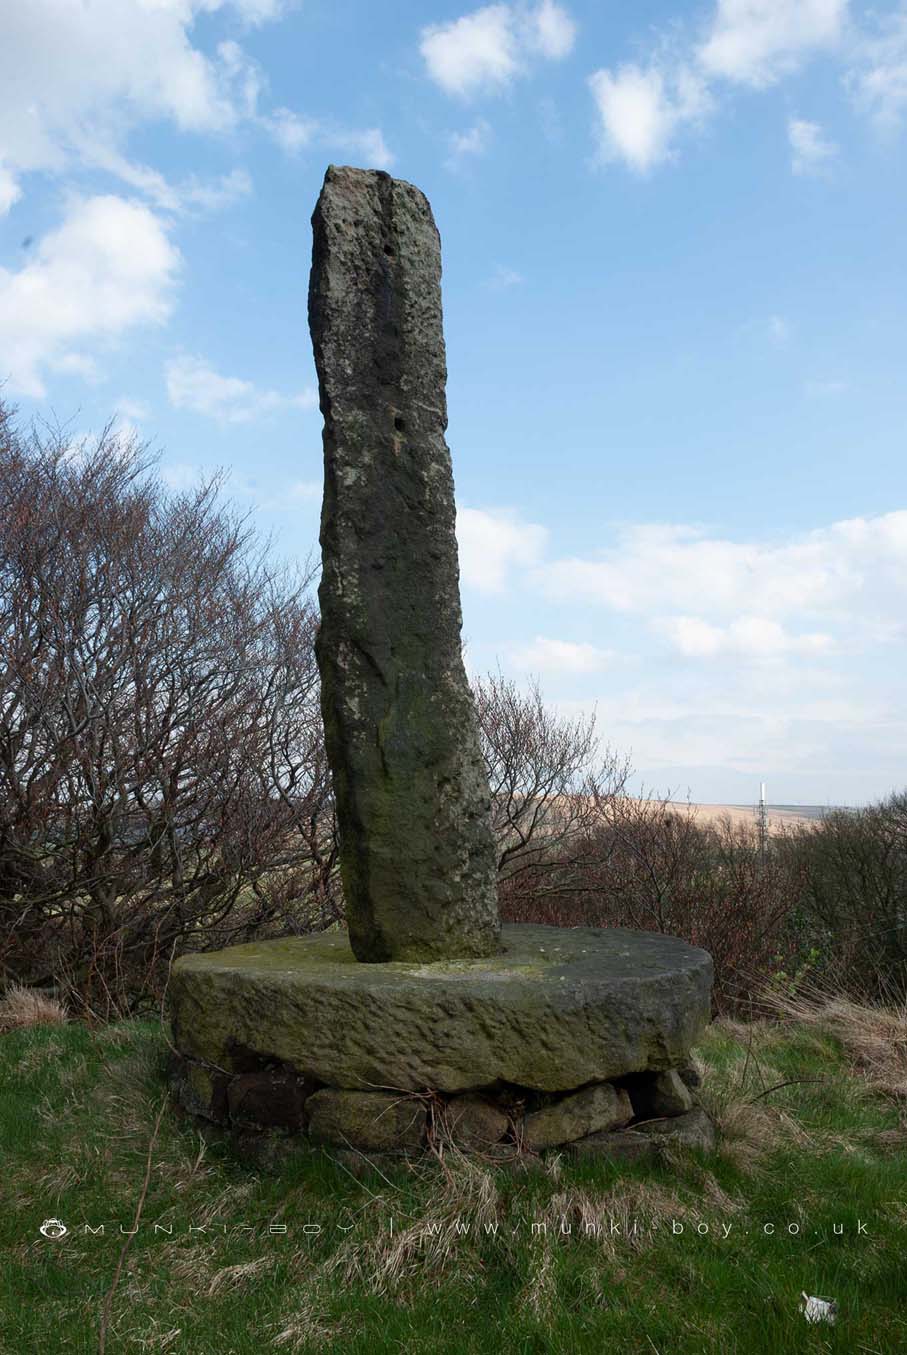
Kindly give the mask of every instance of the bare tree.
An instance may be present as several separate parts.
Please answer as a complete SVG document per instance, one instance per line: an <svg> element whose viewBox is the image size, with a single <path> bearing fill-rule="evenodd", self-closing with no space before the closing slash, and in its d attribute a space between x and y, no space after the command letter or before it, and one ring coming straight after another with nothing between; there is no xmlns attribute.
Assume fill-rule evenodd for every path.
<svg viewBox="0 0 907 1355"><path fill-rule="evenodd" d="M595 733L595 715L564 719L545 706L536 681L526 691L499 674L480 679L473 684L492 799L492 820L498 847L499 878L502 882L515 881L518 876L532 874L535 890L546 887L559 888L553 875L562 876L571 856L600 821L605 806L621 794L630 768L610 748L601 749Z"/></svg>
<svg viewBox="0 0 907 1355"><path fill-rule="evenodd" d="M0 423L0 903L0 964L7 977L46 982L67 968L82 991L124 983L124 965L135 992L149 991L171 947L260 933L265 928L320 924L337 913L332 808L322 749L313 637L316 617L305 579L279 569L247 524L221 507L217 477L187 493L170 496L152 473L153 463L142 446L107 429L94 445L71 446L61 433L19 437L5 412Z"/></svg>

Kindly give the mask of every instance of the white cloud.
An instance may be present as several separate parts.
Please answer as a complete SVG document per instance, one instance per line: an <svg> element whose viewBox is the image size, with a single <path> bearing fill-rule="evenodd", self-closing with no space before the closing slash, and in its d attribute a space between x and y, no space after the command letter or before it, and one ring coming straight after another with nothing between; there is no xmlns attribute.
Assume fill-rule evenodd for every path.
<svg viewBox="0 0 907 1355"><path fill-rule="evenodd" d="M430 26L422 31L420 48L431 78L448 93L462 95L480 90L491 91L507 86L520 71L517 42L512 12L508 5L496 4L479 10L447 24Z"/></svg>
<svg viewBox="0 0 907 1355"><path fill-rule="evenodd" d="M230 40L218 43L217 53L222 69L222 78L229 95L233 116L255 117L259 96L265 83L265 79L258 64L248 56L237 42Z"/></svg>
<svg viewBox="0 0 907 1355"><path fill-rule="evenodd" d="M786 318L777 314L775 314L769 317L768 325L769 335L774 343L782 347L787 344L790 338L790 325Z"/></svg>
<svg viewBox="0 0 907 1355"><path fill-rule="evenodd" d="M551 599L592 602L651 620L686 653L724 652L729 648L786 649L791 652L818 652L826 644L815 636L832 634L836 647L857 648L863 642L883 642L897 635L907 599L907 510L872 517L844 520L782 543L734 542L677 524L624 527L612 548L597 559L568 558L554 561L532 572L535 582ZM756 623L741 628L741 618L756 618Z"/></svg>
<svg viewBox="0 0 907 1355"><path fill-rule="evenodd" d="M304 118L285 107L279 107L271 114L262 120L264 125L284 152L291 155L297 154L311 145L318 131L319 125L316 120Z"/></svg>
<svg viewBox="0 0 907 1355"><path fill-rule="evenodd" d="M523 284L525 280L524 276L512 268L498 264L493 274L486 284L491 290L499 291L509 289Z"/></svg>
<svg viewBox="0 0 907 1355"><path fill-rule="evenodd" d="M854 68L849 74L848 82L851 93L858 106L870 115L882 130L889 131L899 128L907 111L907 6L902 6L897 12L885 16L879 20L877 32L863 41L859 47Z"/></svg>
<svg viewBox="0 0 907 1355"><path fill-rule="evenodd" d="M271 390L259 390L253 383L239 378L222 376L199 356L183 355L168 362L165 371L168 397L174 408L187 410L228 423L247 422L280 408L314 409L317 405L317 396L313 389L293 395L287 395Z"/></svg>
<svg viewBox="0 0 907 1355"><path fill-rule="evenodd" d="M486 510L459 508L457 514L457 529L461 575L465 583L483 592L498 593L504 591L512 571L523 570L536 564L543 553L548 535L547 530L539 525L519 522L515 514L506 510Z"/></svg>
<svg viewBox="0 0 907 1355"><path fill-rule="evenodd" d="M287 7L287 0L230 0L232 6L249 26L258 26L264 23L280 18ZM205 0L204 8L215 9L222 7L223 0Z"/></svg>
<svg viewBox="0 0 907 1355"><path fill-rule="evenodd" d="M193 176L183 184L179 191L182 202L188 208L197 208L202 211L213 212L221 210L250 195L252 191L252 181L247 171L237 168L212 181L201 181Z"/></svg>
<svg viewBox="0 0 907 1355"><path fill-rule="evenodd" d="M194 215L219 211L252 194L252 181L247 171L238 167L214 179L204 180L193 174L178 183L172 183L156 170L129 159L114 148L94 144L83 146L83 160L93 167L105 170L145 195L161 210L169 213Z"/></svg>
<svg viewBox="0 0 907 1355"><path fill-rule="evenodd" d="M600 153L604 160L620 158L636 172L645 173L669 157L676 132L682 125L699 123L710 110L711 102L704 82L688 67L682 65L671 71L654 64L646 68L627 63L613 72L604 68L590 76L589 83L599 116Z"/></svg>
<svg viewBox="0 0 907 1355"><path fill-rule="evenodd" d="M452 133L448 139L450 153L446 163L448 168L457 168L465 157L481 157L488 151L491 130L487 121L481 120L464 131Z"/></svg>
<svg viewBox="0 0 907 1355"><path fill-rule="evenodd" d="M87 354L73 351L47 357L47 364L56 372L80 376L90 384L97 384L102 378L96 361Z"/></svg>
<svg viewBox="0 0 907 1355"><path fill-rule="evenodd" d="M709 31L698 52L698 59L707 74L758 87L768 85L794 70L814 51L833 48L842 38L848 13L848 0L719 0Z"/></svg>
<svg viewBox="0 0 907 1355"><path fill-rule="evenodd" d="M765 659L795 654L816 655L828 652L832 647L832 637L820 631L794 635L773 619L755 616L744 616L723 627L714 625L699 617L677 616L656 621L655 625L681 654L688 657L711 658L730 654Z"/></svg>
<svg viewBox="0 0 907 1355"><path fill-rule="evenodd" d="M115 147L134 124L147 119L167 118L183 129L206 132L228 129L249 110L256 77L252 65L235 42L222 43L216 58L210 58L194 46L189 33L196 13L222 8L218 0L94 0L88 5L48 0L6 6L0 50L0 140L7 162L20 169L62 169L76 146ZM271 17L277 6L247 3L236 6L244 17Z"/></svg>
<svg viewBox="0 0 907 1355"><path fill-rule="evenodd" d="M605 650L584 642L571 642L537 635L531 645L515 650L512 656L514 665L529 672L559 674L569 673L576 674L599 672L611 666L614 660L613 651Z"/></svg>
<svg viewBox="0 0 907 1355"><path fill-rule="evenodd" d="M653 58L595 72L588 81L597 109L601 159L619 159L642 174L672 157L680 132L701 125L717 108L715 85L722 80L755 88L766 87L799 68L813 54L842 47L847 30L849 0L717 0L701 41L693 43L677 28L657 36ZM792 118L789 129L796 173L813 172L832 158L835 148L823 136L819 125ZM879 59L879 90L896 90L898 59ZM905 55L903 90L907 93L907 59ZM889 33L889 53L896 44ZM907 21L903 38L907 53Z"/></svg>
<svg viewBox="0 0 907 1355"><path fill-rule="evenodd" d="M0 216L6 215L13 205L21 196L21 190L17 181L11 171L0 162Z"/></svg>
<svg viewBox="0 0 907 1355"><path fill-rule="evenodd" d="M147 420L150 416L150 408L145 402L122 396L116 403L116 412L117 416L134 424Z"/></svg>
<svg viewBox="0 0 907 1355"><path fill-rule="evenodd" d="M381 130L377 128L371 128L360 130L334 131L326 135L326 144L335 146L342 151L356 154L363 168L388 169L393 164L395 157L386 144Z"/></svg>
<svg viewBox="0 0 907 1355"><path fill-rule="evenodd" d="M365 168L389 169L395 158L386 143L380 128L346 129L311 118L306 118L284 107L258 120L287 155L296 156L304 150L316 147L356 155Z"/></svg>
<svg viewBox="0 0 907 1355"><path fill-rule="evenodd" d="M788 122L788 136L792 154L791 167L794 174L801 175L813 175L823 173L837 154L837 146L826 137L819 123L791 117Z"/></svg>
<svg viewBox="0 0 907 1355"><path fill-rule="evenodd" d="M448 94L463 96L500 92L527 71L533 55L552 60L564 58L572 48L575 36L575 25L565 9L551 0L544 0L533 9L502 3L489 5L448 23L428 26L421 33L420 49L430 77Z"/></svg>
<svg viewBox="0 0 907 1355"><path fill-rule="evenodd" d="M40 372L47 366L83 367L91 361L75 345L113 339L139 325L161 323L170 312L171 294L181 259L157 217L142 204L107 195L74 201L62 225L42 238L32 259L17 271L0 270L0 373L9 374L13 387L35 398L45 394Z"/></svg>
<svg viewBox="0 0 907 1355"><path fill-rule="evenodd" d="M531 19L533 38L540 51L549 59L561 59L569 54L573 47L575 41L577 26L567 12L552 0L543 0Z"/></svg>

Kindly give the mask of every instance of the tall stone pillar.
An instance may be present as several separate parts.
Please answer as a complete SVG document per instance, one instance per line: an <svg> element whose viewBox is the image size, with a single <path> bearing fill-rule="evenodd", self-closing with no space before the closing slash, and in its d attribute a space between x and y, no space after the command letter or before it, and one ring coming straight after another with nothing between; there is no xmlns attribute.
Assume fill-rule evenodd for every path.
<svg viewBox="0 0 907 1355"><path fill-rule="evenodd" d="M308 309L324 420L325 485L321 527L323 570L319 593L322 617L317 643L327 752L333 776L341 841L341 869L352 950L359 961L439 960L489 956L499 949L495 846L490 826L490 797L479 741L474 705L463 665L453 478L446 440L446 361L442 328L440 240L427 199L416 188L385 173L330 166L313 216L314 244Z"/></svg>

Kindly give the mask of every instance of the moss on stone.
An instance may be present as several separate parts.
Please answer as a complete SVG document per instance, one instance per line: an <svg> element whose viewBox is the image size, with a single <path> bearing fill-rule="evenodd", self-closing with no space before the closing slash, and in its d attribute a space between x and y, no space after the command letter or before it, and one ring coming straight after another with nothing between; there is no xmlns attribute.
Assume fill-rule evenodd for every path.
<svg viewBox="0 0 907 1355"><path fill-rule="evenodd" d="M385 1086L413 1090L467 1091L499 1081L542 1091L561 1091L647 1069L658 1070L682 1065L709 1018L712 969L709 955L674 939L650 933L509 925L504 928L501 956L471 961L357 963L344 933L245 944L219 952L184 956L174 964L170 988L175 1046L183 1053L229 1070L243 1071L236 1050L288 1064L300 1074L327 1085L354 1088Z"/></svg>

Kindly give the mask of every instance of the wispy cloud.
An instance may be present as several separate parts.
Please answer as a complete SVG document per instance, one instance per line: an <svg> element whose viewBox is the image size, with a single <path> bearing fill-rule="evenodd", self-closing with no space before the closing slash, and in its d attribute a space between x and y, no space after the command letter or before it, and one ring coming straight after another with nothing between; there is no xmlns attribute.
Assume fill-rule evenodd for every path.
<svg viewBox="0 0 907 1355"><path fill-rule="evenodd" d="M524 276L512 268L498 264L494 272L485 285L492 290L498 291L505 290L522 285L525 281Z"/></svg>
<svg viewBox="0 0 907 1355"><path fill-rule="evenodd" d="M682 133L698 130L719 111L725 88L738 85L764 89L796 71L815 55L846 50L849 0L718 0L696 39L679 24L655 36L651 58L599 69L588 80L596 107L600 157L604 161L618 159L642 175L674 157ZM793 119L789 131L797 173L815 172L830 160L835 151L817 124ZM889 74L879 78L879 86L894 87L890 73L896 63L890 54L880 64Z"/></svg>
<svg viewBox="0 0 907 1355"><path fill-rule="evenodd" d="M531 644L515 649L510 657L515 667L531 673L556 675L593 673L600 672L612 666L615 660L614 651L601 648L586 642L568 641L537 635Z"/></svg>
<svg viewBox="0 0 907 1355"><path fill-rule="evenodd" d="M289 395L277 391L260 389L251 382L240 378L225 376L218 372L202 357L190 355L182 355L168 362L165 369L168 397L174 408L187 410L226 423L244 423L281 409L297 408L309 410L317 407L317 393L312 389Z"/></svg>
<svg viewBox="0 0 907 1355"><path fill-rule="evenodd" d="M447 168L458 169L465 160L480 157L487 153L491 140L491 128L485 120L480 120L465 130L452 133L448 138L449 154L445 162Z"/></svg>
<svg viewBox="0 0 907 1355"><path fill-rule="evenodd" d="M682 652L716 656L732 651L826 654L832 649L857 650L862 644L883 642L903 635L902 617L907 600L907 509L874 517L845 519L782 543L736 542L681 525L640 525L621 529L613 546L597 558L559 558L532 570L532 581L550 600L591 603L642 619Z"/></svg>
<svg viewBox="0 0 907 1355"><path fill-rule="evenodd" d="M395 158L379 128L352 129L319 119L303 116L286 107L279 107L271 113L260 117L259 124L287 155L296 156L309 149L355 154L366 168L389 169Z"/></svg>
<svg viewBox="0 0 907 1355"><path fill-rule="evenodd" d="M868 114L882 131L890 133L900 128L907 113L907 5L902 4L895 12L883 15L874 14L875 26L858 44L854 65L848 76L848 87L857 106Z"/></svg>
<svg viewBox="0 0 907 1355"><path fill-rule="evenodd" d="M805 119L791 118L788 122L788 136L791 149L791 167L794 174L801 175L820 175L827 172L831 163L837 157L837 146L826 137L820 124Z"/></svg>
<svg viewBox="0 0 907 1355"><path fill-rule="evenodd" d="M547 529L536 524L522 522L516 513L506 509L486 510L461 507L456 514L461 576L465 584L485 593L500 593L505 590L514 573L525 570L539 562L543 554L548 536Z"/></svg>

